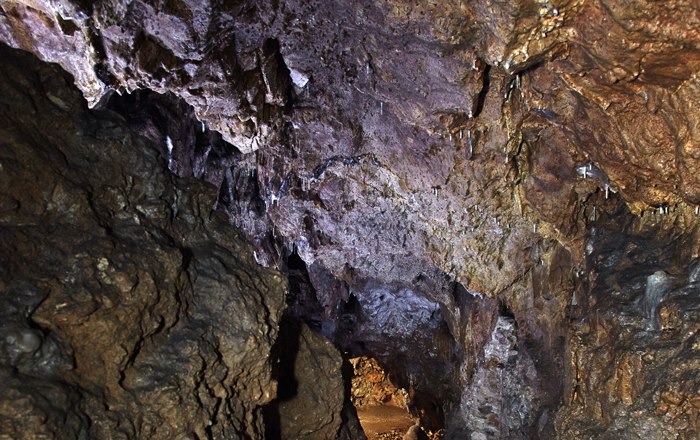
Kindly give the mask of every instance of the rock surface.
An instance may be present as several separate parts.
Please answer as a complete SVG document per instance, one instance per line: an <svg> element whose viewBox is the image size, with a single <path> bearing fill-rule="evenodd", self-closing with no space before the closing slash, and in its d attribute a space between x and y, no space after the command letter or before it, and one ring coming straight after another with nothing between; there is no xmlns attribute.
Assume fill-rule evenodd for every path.
<svg viewBox="0 0 700 440"><path fill-rule="evenodd" d="M66 68L91 106L110 110L90 117L51 75L29 82L19 70L2 83L28 92L5 94L6 130L10 144L47 145L34 156L14 152L3 166L18 174L1 188L15 188L0 200L1 212L8 216L2 281L8 307L3 363L34 379L10 382L15 396L35 396L27 410L49 429L71 436L88 426L95 432L174 432L180 429L153 420L182 419L184 428L255 437L263 431L259 407L275 397L267 363L282 309L281 281L249 261L283 270L289 279L288 314L333 341L345 353L374 356L387 368L397 386L412 390L411 408L425 426L475 438L579 438L583 435L693 438L697 434L696 319L697 208L700 203L697 144L699 120L700 21L693 0L647 1L444 0L427 2L282 0L229 2L51 1L0 2L0 40ZM150 415L137 425L85 413L82 394L97 402L109 396L107 413L138 409ZM62 415L57 418L35 392L57 368L64 380L47 384ZM141 154L123 157L113 152L126 132L140 133ZM173 404L177 390L205 389L191 412ZM60 147L84 133L89 138L75 161ZM259 334L249 352L222 335ZM79 129L56 127L56 117L65 122L104 118ZM227 302L230 281L240 292L241 304ZM183 368L163 375L157 371L163 360ZM229 312L245 303L246 314L231 322ZM243 246L226 221L255 245ZM236 375L234 365L245 365L252 377ZM170 377L182 378L174 388L162 386ZM277 294L256 294L259 283ZM96 339L114 342L92 351ZM142 179L122 179L133 168ZM141 396L136 405L122 389ZM214 184L214 193L192 177ZM116 309L104 320L101 308ZM75 282L82 288L56 287Z"/></svg>
<svg viewBox="0 0 700 440"><path fill-rule="evenodd" d="M693 219L676 218L675 222L663 217L646 216L621 223L613 222L596 230L587 243L590 272L587 278L590 294L587 306L587 319L574 321L567 339L567 354L564 405L556 415L557 429L565 439L588 437L600 438L693 439L700 435L699 417L700 367L700 301L698 281L698 229Z"/></svg>
<svg viewBox="0 0 700 440"><path fill-rule="evenodd" d="M389 404L401 408L407 408L409 401L408 393L404 389L399 389L392 383L385 370L379 365L375 359L363 356L349 360L353 367L352 388L352 402L357 409L361 409L365 407Z"/></svg>
<svg viewBox="0 0 700 440"><path fill-rule="evenodd" d="M344 426L343 411L346 398L346 387L344 382L342 367L343 360L335 347L322 336L314 332L306 324L287 321L282 323L280 337L278 341L278 355L276 368L278 372L279 390L278 398L268 408L266 420L268 434L266 438L293 439L315 439L362 438L360 426ZM274 428L278 428L278 432L273 432Z"/></svg>
<svg viewBox="0 0 700 440"><path fill-rule="evenodd" d="M133 134L119 116L111 112L88 112L78 92L69 87L71 79L57 69L3 46L0 88L0 136L2 140L0 186L0 302L0 375L2 379L0 436L16 439L57 438L261 438L264 434L260 408L276 396L269 360L284 305L285 278L276 271L260 267L252 260L252 248L226 222L225 217L209 214L216 192L197 182L168 175L165 159L146 139Z"/></svg>

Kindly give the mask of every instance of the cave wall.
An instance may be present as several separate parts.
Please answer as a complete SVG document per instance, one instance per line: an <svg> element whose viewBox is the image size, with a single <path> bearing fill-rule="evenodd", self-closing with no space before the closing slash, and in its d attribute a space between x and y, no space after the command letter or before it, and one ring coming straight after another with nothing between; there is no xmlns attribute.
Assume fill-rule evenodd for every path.
<svg viewBox="0 0 700 440"><path fill-rule="evenodd" d="M100 240L87 252L96 262L74 269L99 284L84 288L89 298L102 291L102 276L141 279L136 268L162 264L151 278L152 287L123 316L138 316L146 324L101 328L112 340L128 347L92 352L83 348L89 361L107 364L110 378L127 368L146 376L149 355L161 360L177 343L160 333L183 332L178 341L198 340L193 334L257 335L249 357L205 361L197 368L188 361L178 378L214 375L206 381L212 396L187 418L189 429L215 419L208 411L235 414L230 428L218 421L197 436L231 433L255 437L263 434L260 407L276 397L267 363L285 301L290 315L354 355L369 353L394 375L397 385L414 390L413 410L428 427L447 427L447 437L578 438L584 432L613 438L631 427L638 436L697 433L692 261L697 258L698 7L692 1L1 1L0 41L60 64L92 107L102 109L83 118L107 118L76 137L131 132L151 152L128 158L105 155L94 141L80 140L82 154L90 160L66 162L60 175L72 176L73 166L91 175L60 186L58 196L87 209L95 220L75 233L80 238L102 229L114 251L102 256ZM55 316L44 305L72 303L42 292L9 309L13 344L55 346L66 366L81 356L75 347L92 345L68 333L60 335ZM62 386L64 412L71 413L77 430L85 416L93 419L81 409L83 382L109 383L90 367ZM659 270L686 287L684 296L662 289L660 301L673 300L654 327L640 324L658 302L644 299ZM79 102L55 93L64 86L41 82L43 101L26 106L40 112L45 103L66 113L45 120L75 119ZM109 164L123 164L123 170L149 169L141 184L155 188L148 209L127 200L131 185ZM8 213L31 207L27 218L41 218L47 194L22 202L15 194L32 194L14 180L4 204ZM8 99L7 130L37 126L37 113L13 110L23 100ZM671 348L640 364L634 355L641 341L668 335ZM618 243L617 233L636 243L632 255L612 262L593 258ZM9 250L24 241L50 247L54 228L21 238L9 232ZM231 294L252 316L239 323L219 309ZM231 378L229 369L243 368L257 373L252 390ZM15 161L37 162L30 175L43 176L42 167L64 162L30 156ZM206 338L188 348L212 356L222 349ZM45 124L30 130L35 145L55 137ZM685 357L677 376L663 377L661 364ZM21 365L21 349L7 348L7 365ZM7 262L31 271L38 262L18 264L22 251ZM284 299L279 268L292 283ZM83 193L60 196L72 186L91 186ZM636 316L639 323L614 324L620 316ZM248 294L264 283L275 294ZM94 397L119 400L119 390ZM655 257L653 243L670 247ZM626 301L603 299L621 291ZM9 85L25 74L7 74ZM121 322L111 311L104 320Z"/></svg>
<svg viewBox="0 0 700 440"><path fill-rule="evenodd" d="M213 210L220 196L216 187L191 178L180 178L170 173L174 158L151 138L165 125L189 123L201 135L201 125L187 118L189 107L177 101L152 97L151 114L179 119L144 118L133 102L127 119L122 114L124 102L102 110L89 110L69 75L56 66L42 63L30 55L2 45L1 92L1 193L2 233L0 357L2 385L0 436L16 439L119 438L363 438L356 415L346 401L341 355L334 346L308 329L298 332L302 350L294 352L297 380L307 374L301 390L316 392L308 399L297 395L291 404L272 404L279 399L278 346L295 334L277 340L280 331L290 333L282 324L289 278L280 272L257 264L253 247L229 221L227 213ZM291 416L301 408L308 414L307 424ZM317 396L329 396L327 404L317 404ZM205 138L215 143L218 136L207 132Z"/></svg>
<svg viewBox="0 0 700 440"><path fill-rule="evenodd" d="M566 350L566 379L562 405L556 416L558 432L565 433L565 438L589 437L607 439L619 438L690 439L697 437L700 403L697 396L700 355L698 340L700 325L698 286L698 224L694 217L647 216L641 217L617 215L603 221L588 237L586 247L588 273L586 277L587 291L586 304L573 305ZM586 319L576 319L582 310L587 314Z"/></svg>
<svg viewBox="0 0 700 440"><path fill-rule="evenodd" d="M2 50L1 112L2 264L2 320L0 350L2 362L2 435L18 439L55 438L260 438L264 432L261 407L276 397L276 383L271 379L270 350L276 338L284 305L285 279L279 272L256 265L250 247L223 216L210 214L216 192L191 179L177 179L167 172L163 155L144 138L130 131L123 119L113 112L90 112L68 76L53 67L4 46Z"/></svg>

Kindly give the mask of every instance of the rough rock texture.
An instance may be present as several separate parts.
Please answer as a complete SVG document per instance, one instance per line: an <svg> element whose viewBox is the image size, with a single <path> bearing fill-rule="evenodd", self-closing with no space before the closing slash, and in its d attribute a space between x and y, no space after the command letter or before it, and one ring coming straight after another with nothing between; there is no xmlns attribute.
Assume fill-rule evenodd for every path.
<svg viewBox="0 0 700 440"><path fill-rule="evenodd" d="M531 391L537 389L533 381L537 379L537 373L533 362L522 348L517 346L516 325L511 317L499 316L490 340L484 348L483 364L477 366L471 385L463 390L461 406L467 410L463 415L462 423L456 423L447 434L447 438L470 438L475 439L498 438L520 438L534 424L532 407L537 405L538 396Z"/></svg>
<svg viewBox="0 0 700 440"><path fill-rule="evenodd" d="M282 334L277 342L280 352L275 368L278 370L279 392L277 400L271 404L266 421L268 425L268 438L291 439L327 439L344 438L338 434L343 424L342 413L346 396L346 389L342 374L342 358L336 348L327 340L313 331L304 323L283 322L280 330ZM279 432L273 434L269 428L278 425ZM360 438L361 429L354 435L346 438Z"/></svg>
<svg viewBox="0 0 700 440"><path fill-rule="evenodd" d="M429 438L425 433L420 426L414 425L408 431L404 436L402 440L428 440Z"/></svg>
<svg viewBox="0 0 700 440"><path fill-rule="evenodd" d="M696 439L700 434L700 311L698 245L698 230L695 219L679 217L674 220L664 217L647 215L643 218L625 218L596 229L587 242L587 262L590 269L587 279L590 295L585 305L587 319L574 321L568 337L566 387L563 407L557 414L557 427L563 438Z"/></svg>
<svg viewBox="0 0 700 440"><path fill-rule="evenodd" d="M356 408L360 409L367 406L389 404L403 408L407 408L409 402L409 398L408 394L405 390L396 388L389 378L385 370L379 365L375 359L363 356L349 360L353 367L352 388L352 401Z"/></svg>
<svg viewBox="0 0 700 440"><path fill-rule="evenodd" d="M68 86L73 81L54 66L40 65L33 57L2 46L0 74L0 202L0 375L3 391L0 395L0 436L16 439L59 438L261 438L264 434L261 407L276 397L276 383L271 379L270 351L277 334L284 303L285 280L278 272L258 266L252 259L252 249L221 216L209 214L216 194L210 188L191 180L173 178L167 171L165 159L147 140L133 134L119 116L111 112L88 112L78 92Z"/></svg>
<svg viewBox="0 0 700 440"><path fill-rule="evenodd" d="M220 189L198 212L216 208L254 244L256 261L288 271L290 316L303 321L352 355L370 354L386 366L398 386L413 390L411 408L430 429L445 426L449 435L513 438L577 438L581 432L613 436L628 428L637 436L692 437L696 432L697 379L688 373L699 355L692 348L697 294L666 296L683 281L695 293L687 264L697 257L695 210L700 202L698 167L700 24L695 1L523 0L348 1L286 0L225 2L105 0L94 2L39 1L1 2L0 40L65 67L92 106L109 108L125 116L123 123L155 144L172 175L204 179ZM590 255L604 255L610 241L599 236L636 237L626 265ZM658 346L645 345L659 364L638 364L638 330L648 342L663 325L678 331ZM12 334L13 352L32 351L38 335L29 332ZM155 248L164 270L176 263L167 249ZM660 366L679 356L679 373L666 376ZM60 386L63 407L70 407L76 396ZM97 278L121 261L110 253ZM80 426L80 412L68 412L66 427ZM137 341L126 326L118 329L125 341ZM620 365L615 377L606 382L611 365ZM640 273L627 268L648 258ZM484 402L485 411L475 412L471 402ZM654 256L652 245L670 250Z"/></svg>

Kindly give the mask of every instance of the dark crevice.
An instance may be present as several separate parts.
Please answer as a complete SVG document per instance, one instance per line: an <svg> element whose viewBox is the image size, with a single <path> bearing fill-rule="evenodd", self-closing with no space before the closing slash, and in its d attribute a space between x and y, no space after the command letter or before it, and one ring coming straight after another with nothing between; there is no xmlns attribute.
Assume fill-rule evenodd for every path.
<svg viewBox="0 0 700 440"><path fill-rule="evenodd" d="M97 78L109 87L118 88L120 83L111 71L109 67L103 60L107 59L103 40L99 30L92 26L88 26L88 31L90 42L94 50L96 55L95 59L97 60L94 69ZM72 26L76 26L71 21L67 21Z"/></svg>
<svg viewBox="0 0 700 440"><path fill-rule="evenodd" d="M286 315L294 319L305 323L313 330L320 332L322 324L323 309L317 297L316 291L311 282L306 264L295 251L291 253L287 260L288 284L287 304Z"/></svg>
<svg viewBox="0 0 700 440"><path fill-rule="evenodd" d="M486 98L490 88L490 75L491 65L485 64L484 70L482 74L482 85L481 89L473 106L473 116L474 118L478 117L481 113L483 109Z"/></svg>
<svg viewBox="0 0 700 440"><path fill-rule="evenodd" d="M499 315L506 318L510 319L516 322L515 314L505 302L500 302L499 305Z"/></svg>
<svg viewBox="0 0 700 440"><path fill-rule="evenodd" d="M296 358L299 348L299 339L301 332L301 323L288 315L284 315L280 323L279 336L272 349L270 358L272 365L272 379L277 382L277 397L271 402L263 407L263 418L265 423L266 435L266 440L282 440L280 413L279 407L280 403L293 399L298 393L297 388L298 384L294 374Z"/></svg>

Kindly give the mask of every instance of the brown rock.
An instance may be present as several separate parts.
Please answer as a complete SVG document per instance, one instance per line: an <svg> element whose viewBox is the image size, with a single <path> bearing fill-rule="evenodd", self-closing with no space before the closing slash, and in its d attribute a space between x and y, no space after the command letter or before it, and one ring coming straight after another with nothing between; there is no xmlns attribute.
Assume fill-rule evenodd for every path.
<svg viewBox="0 0 700 440"><path fill-rule="evenodd" d="M13 436L22 413L42 435L82 435L80 425L93 437L257 437L264 433L260 408L275 397L268 359L284 304L282 275L254 263L308 273L301 291L290 291L290 316L306 321L347 353L375 355L398 385L411 390L415 410L432 429L446 425L455 436L485 435L508 438L697 438L697 413L687 397L679 407L659 397L664 390L698 390L697 258L700 253L696 209L700 201L698 172L700 29L695 1L557 1L313 2L305 0L219 2L67 1L0 2L0 40L62 66L73 78L56 75L50 67L31 67L2 48L0 192L0 238L1 364L15 380L17 414L9 410ZM662 290L645 290L650 275L667 272L671 283ZM65 82L74 82L90 104L107 110L91 114ZM52 409L37 391L44 383L58 402ZM508 357L485 352L487 347L503 348ZM289 269L292 254L305 267ZM255 244L254 252L230 225ZM335 415L337 401L323 401ZM498 323L514 323L505 334Z"/></svg>
<svg viewBox="0 0 700 440"><path fill-rule="evenodd" d="M403 440L428 440L428 437L423 430L419 425L414 425L409 429L403 437Z"/></svg>
<svg viewBox="0 0 700 440"><path fill-rule="evenodd" d="M283 351L278 368L284 369L286 374L281 376L280 395L267 409L266 419L267 423L267 438L294 439L339 439L343 419L342 413L345 400L345 386L341 371L342 357L331 343L309 329L307 325L289 322L281 328L282 334L278 343ZM355 433L356 438L365 437L359 433Z"/></svg>
<svg viewBox="0 0 700 440"><path fill-rule="evenodd" d="M0 264L2 268L0 361L5 393L0 393L0 438L113 438L159 438L263 436L259 408L276 396L268 359L284 301L285 278L273 270L263 268L254 263L251 246L223 221L208 214L214 194L199 182L172 179L153 145L132 133L116 114L86 111L79 95L69 87L69 79L54 66L42 65L26 54L2 47L0 129L3 141L1 191L19 202L1 214Z"/></svg>

